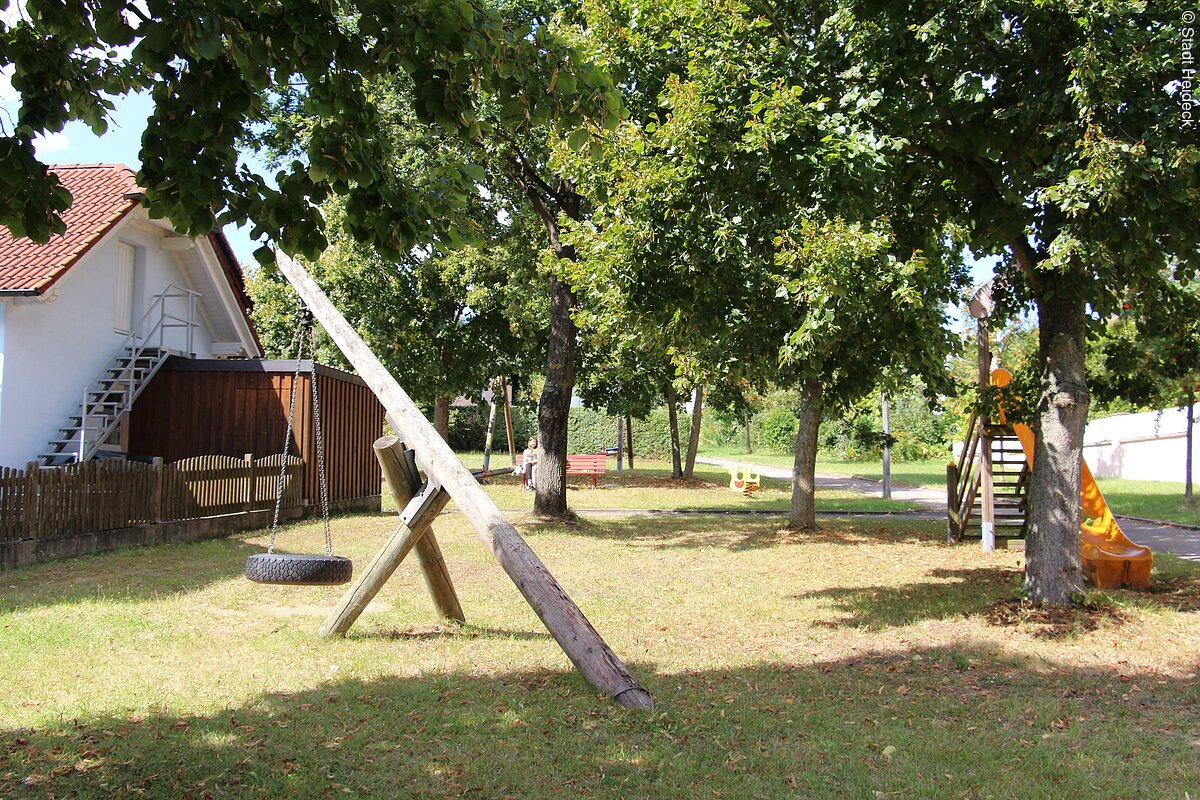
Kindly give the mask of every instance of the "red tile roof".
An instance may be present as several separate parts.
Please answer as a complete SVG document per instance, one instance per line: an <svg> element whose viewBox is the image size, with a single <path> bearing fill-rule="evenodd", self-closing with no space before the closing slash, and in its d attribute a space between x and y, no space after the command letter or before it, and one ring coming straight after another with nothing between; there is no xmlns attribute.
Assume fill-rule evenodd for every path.
<svg viewBox="0 0 1200 800"><path fill-rule="evenodd" d="M134 171L122 165L106 164L53 166L52 170L73 196L72 206L62 215L67 227L64 235L52 237L46 244L36 244L25 238L14 238L6 227L0 226L0 290L35 290L42 293L65 274L91 247L108 233L138 202L126 194L139 191Z"/></svg>

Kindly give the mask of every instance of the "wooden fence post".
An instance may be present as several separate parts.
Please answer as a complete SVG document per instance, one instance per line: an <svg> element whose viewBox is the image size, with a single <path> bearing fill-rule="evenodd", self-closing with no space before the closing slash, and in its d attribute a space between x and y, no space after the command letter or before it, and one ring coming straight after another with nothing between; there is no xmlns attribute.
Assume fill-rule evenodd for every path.
<svg viewBox="0 0 1200 800"><path fill-rule="evenodd" d="M154 457L151 462L152 470L152 484L150 517L152 522L156 524L163 522L164 488L165 476L164 461L162 457Z"/></svg>
<svg viewBox="0 0 1200 800"><path fill-rule="evenodd" d="M29 461L26 467L26 486L24 502L24 516L28 537L35 540L41 538L40 502L40 464L35 461Z"/></svg>
<svg viewBox="0 0 1200 800"><path fill-rule="evenodd" d="M254 509L256 490L256 484L255 467L253 454L248 453L244 455L244 460L246 472L246 496L244 511L249 514Z"/></svg>

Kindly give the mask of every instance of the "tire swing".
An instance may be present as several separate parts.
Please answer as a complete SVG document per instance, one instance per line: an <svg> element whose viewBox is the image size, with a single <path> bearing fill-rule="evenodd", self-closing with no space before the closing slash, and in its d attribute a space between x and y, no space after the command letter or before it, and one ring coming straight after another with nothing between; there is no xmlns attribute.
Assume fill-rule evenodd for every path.
<svg viewBox="0 0 1200 800"><path fill-rule="evenodd" d="M276 489L276 499L267 552L250 556L245 563L245 577L253 582L265 584L315 586L346 584L352 579L353 565L349 558L333 555L320 409L317 384L315 334L313 330L311 312L304 308L293 342L296 346L296 367L291 387L287 427ZM306 341L309 345L311 369L310 378L317 458L320 499L324 528L325 555L275 553L274 550L281 512L287 466L287 458L291 445L295 414L297 387Z"/></svg>

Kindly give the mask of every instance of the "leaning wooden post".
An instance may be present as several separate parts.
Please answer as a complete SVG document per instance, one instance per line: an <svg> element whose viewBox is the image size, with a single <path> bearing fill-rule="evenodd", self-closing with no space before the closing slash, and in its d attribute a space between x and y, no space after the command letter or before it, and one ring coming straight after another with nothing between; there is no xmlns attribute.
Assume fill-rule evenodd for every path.
<svg viewBox="0 0 1200 800"><path fill-rule="evenodd" d="M421 488L403 469L403 444L396 436L385 436L375 441L373 448L402 521L401 525L341 599L319 630L321 637L330 638L344 635L354 623L411 550L421 542L434 542L432 550L427 547L421 561L427 584L442 616L460 622L465 619L438 548L432 537L431 522L450 499L443 490L430 487L432 494L427 503L417 503L415 509L409 510L410 502Z"/></svg>
<svg viewBox="0 0 1200 800"><path fill-rule="evenodd" d="M406 442L420 453L428 475L454 498L465 516L574 665L593 687L613 697L621 706L632 708L654 708L650 694L639 686L622 661L614 653L475 479L431 426L414 403L302 267L282 253L277 253L278 266L319 322L381 402Z"/></svg>
<svg viewBox="0 0 1200 800"><path fill-rule="evenodd" d="M429 518L429 523L417 528L419 521L414 519L411 523L415 529L414 536L416 553L428 589L441 616L452 621L465 622L465 617L439 546L432 530L432 520L448 501L450 496L443 490L438 489L442 496L437 503L436 509ZM385 436L376 441L373 446L389 488L402 482L407 485L407 494L410 498L420 491L421 485L418 473L409 461L403 442L394 436ZM398 498L397 491L392 489L393 498ZM397 505L398 512L404 513Z"/></svg>
<svg viewBox="0 0 1200 800"><path fill-rule="evenodd" d="M516 467L516 446L511 407L511 403L510 388L506 377L501 377L500 384L504 399L504 414L507 440L510 457L510 466Z"/></svg>
<svg viewBox="0 0 1200 800"><path fill-rule="evenodd" d="M489 381L489 388L490 396L488 400L488 419L486 429L485 440L481 469L485 474L489 470L494 438L495 421L497 406L495 398L495 393L499 386L498 381Z"/></svg>
<svg viewBox="0 0 1200 800"><path fill-rule="evenodd" d="M959 499L957 495L958 478L958 471L956 463L948 463L946 469L947 507L947 543L952 544L958 541L958 513Z"/></svg>

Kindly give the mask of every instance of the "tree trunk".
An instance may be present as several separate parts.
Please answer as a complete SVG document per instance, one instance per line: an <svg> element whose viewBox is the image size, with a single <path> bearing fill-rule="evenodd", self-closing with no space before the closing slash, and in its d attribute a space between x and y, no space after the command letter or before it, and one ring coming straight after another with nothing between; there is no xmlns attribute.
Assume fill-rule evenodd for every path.
<svg viewBox="0 0 1200 800"><path fill-rule="evenodd" d="M686 461L683 476L689 479L693 477L701 429L705 387L701 384L696 387L694 405L692 414Z"/></svg>
<svg viewBox="0 0 1200 800"><path fill-rule="evenodd" d="M664 394L668 409L672 462L672 478L679 479L683 477L680 440L678 423L677 398L672 382L668 381L664 386Z"/></svg>
<svg viewBox="0 0 1200 800"><path fill-rule="evenodd" d="M447 396L436 396L434 404L433 426L438 434L443 440L448 442L449 438L449 415L451 398Z"/></svg>
<svg viewBox="0 0 1200 800"><path fill-rule="evenodd" d="M746 454L753 454L751 431L751 420L749 412L744 412L743 418L745 435L745 450Z"/></svg>
<svg viewBox="0 0 1200 800"><path fill-rule="evenodd" d="M1083 303L1066 297L1039 300L1039 357L1041 368L1041 386L1038 401L1033 469L1030 481L1025 583L1029 598L1039 604L1069 607L1073 596L1083 590L1083 576L1080 551L1082 446L1089 401L1084 362L1086 321Z"/></svg>
<svg viewBox="0 0 1200 800"><path fill-rule="evenodd" d="M809 378L802 386L798 428L795 446L792 498L789 527L797 531L813 530L816 526L815 513L815 469L819 428L821 420L823 386L819 380Z"/></svg>
<svg viewBox="0 0 1200 800"><path fill-rule="evenodd" d="M551 312L546 381L540 397L538 413L539 437L539 455L534 512L540 516L565 517L568 513L566 494L566 466L568 419L575 378L576 328L571 315L577 300L568 285L556 279L551 279Z"/></svg>

